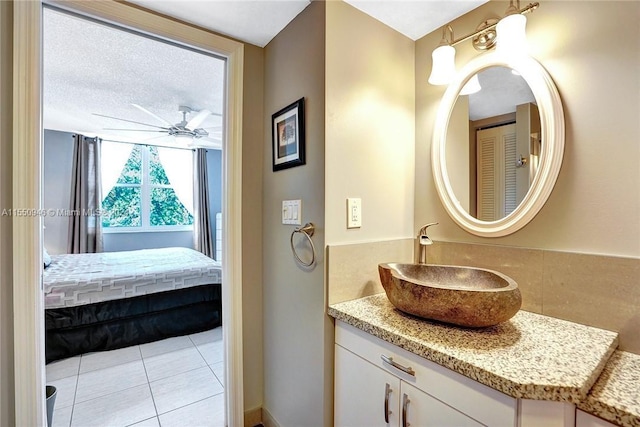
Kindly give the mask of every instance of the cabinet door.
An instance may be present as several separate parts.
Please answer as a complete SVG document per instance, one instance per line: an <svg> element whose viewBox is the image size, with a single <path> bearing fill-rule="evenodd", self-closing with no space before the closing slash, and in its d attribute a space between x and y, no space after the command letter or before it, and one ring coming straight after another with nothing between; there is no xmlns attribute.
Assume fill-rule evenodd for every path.
<svg viewBox="0 0 640 427"><path fill-rule="evenodd" d="M576 427L614 427L616 425L604 420L582 411L583 410L576 410Z"/></svg>
<svg viewBox="0 0 640 427"><path fill-rule="evenodd" d="M400 380L392 375L336 344L335 349L335 368L334 421L335 427L399 427L399 410Z"/></svg>
<svg viewBox="0 0 640 427"><path fill-rule="evenodd" d="M483 427L480 423L436 399L428 394L403 381L401 385L401 427Z"/></svg>

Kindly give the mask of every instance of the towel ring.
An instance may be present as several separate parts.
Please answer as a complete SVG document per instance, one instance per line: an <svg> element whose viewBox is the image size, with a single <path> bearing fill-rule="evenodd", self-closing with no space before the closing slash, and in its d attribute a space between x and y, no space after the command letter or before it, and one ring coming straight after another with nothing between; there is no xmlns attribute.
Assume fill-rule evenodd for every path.
<svg viewBox="0 0 640 427"><path fill-rule="evenodd" d="M311 238L313 236L315 229L314 223L307 223L302 227L294 229L291 235L290 240L291 249L296 260L302 265L306 267L312 266L315 262L316 257L314 244ZM295 249L293 238L296 233L300 233L304 235L307 239L311 247L312 251L312 257L310 262L308 263L303 262L298 255Z"/></svg>

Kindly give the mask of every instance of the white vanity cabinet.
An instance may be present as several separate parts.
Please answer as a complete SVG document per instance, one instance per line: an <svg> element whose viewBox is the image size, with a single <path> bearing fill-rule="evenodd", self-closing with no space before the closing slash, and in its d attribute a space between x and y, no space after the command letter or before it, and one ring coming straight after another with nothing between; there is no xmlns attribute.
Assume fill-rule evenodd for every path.
<svg viewBox="0 0 640 427"><path fill-rule="evenodd" d="M409 384L401 381L401 426L428 427L481 427L483 425L455 409L436 399L430 395Z"/></svg>
<svg viewBox="0 0 640 427"><path fill-rule="evenodd" d="M384 426L447 427L481 427L482 425L417 388L338 345L336 345L335 415L334 420L335 426L366 427Z"/></svg>
<svg viewBox="0 0 640 427"><path fill-rule="evenodd" d="M335 319L335 423L336 427L402 426L406 421L413 427L436 425L516 427L601 427L598 419L591 419L577 410L574 403L583 399L617 345L618 337L616 333L520 310L504 327L477 331L438 324L400 314L383 293L330 305L327 313ZM620 375L626 372L637 372L636 358L619 354L616 372ZM609 394L622 395L627 406L636 398L618 387L610 386ZM613 412L628 413L633 421L635 405L630 412L613 406ZM385 422L385 399L388 395L389 422ZM407 416L403 417L405 394L409 401L406 410ZM631 377L620 382L624 385L635 380Z"/></svg>
<svg viewBox="0 0 640 427"><path fill-rule="evenodd" d="M399 426L399 407L400 379L362 359L358 356L336 344L335 351L335 402L334 423L335 427L342 426Z"/></svg>
<svg viewBox="0 0 640 427"><path fill-rule="evenodd" d="M616 427L616 425L578 409L576 415L576 427Z"/></svg>
<svg viewBox="0 0 640 427"><path fill-rule="evenodd" d="M334 423L336 427L407 426L420 427L439 426L474 427L483 425L498 426L516 426L517 400L452 371L366 333L340 321L336 321Z"/></svg>

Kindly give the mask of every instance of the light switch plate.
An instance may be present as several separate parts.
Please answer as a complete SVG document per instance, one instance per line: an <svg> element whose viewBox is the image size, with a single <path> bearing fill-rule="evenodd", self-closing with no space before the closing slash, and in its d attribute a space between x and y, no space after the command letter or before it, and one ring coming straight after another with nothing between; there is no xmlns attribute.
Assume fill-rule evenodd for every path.
<svg viewBox="0 0 640 427"><path fill-rule="evenodd" d="M302 213L302 204L301 200L284 200L282 203L282 224L301 225Z"/></svg>
<svg viewBox="0 0 640 427"><path fill-rule="evenodd" d="M360 228L362 225L362 204L360 198L347 198L347 229Z"/></svg>

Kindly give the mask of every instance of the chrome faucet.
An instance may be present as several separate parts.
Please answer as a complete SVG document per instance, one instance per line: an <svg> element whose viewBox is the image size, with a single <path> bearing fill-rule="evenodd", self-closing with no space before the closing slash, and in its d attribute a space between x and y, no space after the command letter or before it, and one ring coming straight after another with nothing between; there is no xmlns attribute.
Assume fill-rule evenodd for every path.
<svg viewBox="0 0 640 427"><path fill-rule="evenodd" d="M427 233L427 228L434 225L438 225L437 221L436 223L430 223L421 227L418 233L417 240L418 238L418 249L417 264L427 264L426 250L426 246L433 244L433 241L427 236L426 231Z"/></svg>

